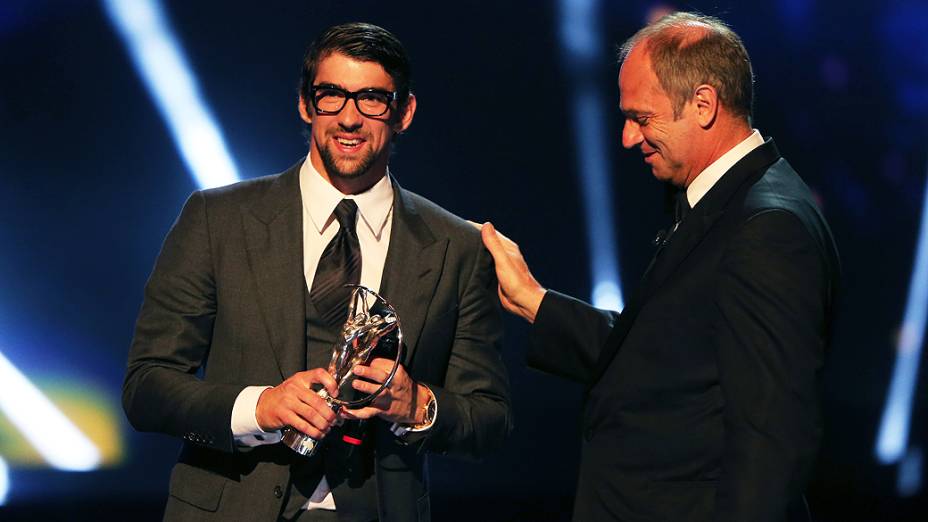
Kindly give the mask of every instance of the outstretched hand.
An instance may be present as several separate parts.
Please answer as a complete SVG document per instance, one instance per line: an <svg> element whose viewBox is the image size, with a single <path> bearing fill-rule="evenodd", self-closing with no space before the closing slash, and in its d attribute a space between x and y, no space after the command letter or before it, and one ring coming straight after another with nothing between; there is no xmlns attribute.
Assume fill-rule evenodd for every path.
<svg viewBox="0 0 928 522"><path fill-rule="evenodd" d="M476 228L480 229L483 242L486 247L494 258L496 272L499 284L498 289L501 303L506 310L525 319L530 323L534 322L536 315L546 291L538 282L531 273L517 244L501 233L500 234L489 221L482 225L471 222Z"/></svg>

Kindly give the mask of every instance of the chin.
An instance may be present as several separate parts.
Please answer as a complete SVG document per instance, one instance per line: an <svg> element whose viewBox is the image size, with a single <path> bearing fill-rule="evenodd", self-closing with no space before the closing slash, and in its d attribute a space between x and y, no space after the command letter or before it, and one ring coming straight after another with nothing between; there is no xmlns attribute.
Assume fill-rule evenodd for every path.
<svg viewBox="0 0 928 522"><path fill-rule="evenodd" d="M672 181L672 176L667 173L661 171L652 167L652 176L659 181L664 182L668 182Z"/></svg>

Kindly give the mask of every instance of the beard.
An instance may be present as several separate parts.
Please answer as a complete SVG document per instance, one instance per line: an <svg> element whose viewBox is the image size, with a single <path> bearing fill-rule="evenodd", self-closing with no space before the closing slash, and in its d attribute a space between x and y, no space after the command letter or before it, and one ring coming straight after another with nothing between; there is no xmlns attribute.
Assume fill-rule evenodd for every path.
<svg viewBox="0 0 928 522"><path fill-rule="evenodd" d="M329 146L319 147L320 156L327 173L332 176L340 178L349 179L357 178L365 174L371 167L376 159L375 154L371 151L361 157L355 162L339 162L335 157Z"/></svg>

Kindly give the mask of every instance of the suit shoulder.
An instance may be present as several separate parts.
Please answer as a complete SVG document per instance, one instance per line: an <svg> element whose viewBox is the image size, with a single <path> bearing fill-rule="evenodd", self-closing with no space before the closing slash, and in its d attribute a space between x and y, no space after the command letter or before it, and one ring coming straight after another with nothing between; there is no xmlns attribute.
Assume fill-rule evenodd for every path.
<svg viewBox="0 0 928 522"><path fill-rule="evenodd" d="M813 193L800 177L782 157L767 169L745 192L743 209L749 215L765 211L778 209L788 211L792 213L802 213L818 207Z"/></svg>
<svg viewBox="0 0 928 522"><path fill-rule="evenodd" d="M781 158L766 170L758 180L746 190L739 218L744 223L761 218L764 222L772 220L782 222L785 214L792 216L815 241L821 250L829 253L829 257L837 258L833 237L813 192L785 160Z"/></svg>
<svg viewBox="0 0 928 522"><path fill-rule="evenodd" d="M429 226L436 233L446 236L450 239L476 245L482 243L479 232L472 224L428 199L413 192L403 189L405 196L416 212Z"/></svg>
<svg viewBox="0 0 928 522"><path fill-rule="evenodd" d="M222 200L243 202L261 195L284 175L284 173L274 174L245 180L219 187L204 189L200 191L205 199L211 201L222 201Z"/></svg>
<svg viewBox="0 0 928 522"><path fill-rule="evenodd" d="M824 220L814 194L801 178L783 158L771 166L745 191L740 208L740 218L745 221L752 219L759 215L773 211L784 212L795 216L808 227L815 228L824 225Z"/></svg>
<svg viewBox="0 0 928 522"><path fill-rule="evenodd" d="M298 178L301 161L283 172L275 174L249 179L221 187L206 189L195 192L191 199L199 197L211 213L238 213L241 208L260 206L264 204L280 205L282 201L292 203L292 199L299 198L299 185Z"/></svg>

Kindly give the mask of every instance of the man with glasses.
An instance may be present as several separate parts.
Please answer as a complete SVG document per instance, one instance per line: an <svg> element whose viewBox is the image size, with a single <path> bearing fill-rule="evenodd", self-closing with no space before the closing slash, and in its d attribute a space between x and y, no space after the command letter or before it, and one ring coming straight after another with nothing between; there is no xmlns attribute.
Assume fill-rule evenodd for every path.
<svg viewBox="0 0 928 522"><path fill-rule="evenodd" d="M678 12L640 30L621 48L619 77L620 107L626 117L621 141L625 148L639 148L654 177L679 189L675 224L660 236L652 262L620 314L610 313L541 286L533 277L516 245L485 224L482 236L495 259L504 307L532 323L533 344L528 356L531 366L584 384L587 392L583 418L583 443L573 519L580 521L632 520L649 521L804 521L810 519L803 496L822 435L821 389L822 373L839 270L833 238L811 191L779 153L772 139L764 140L752 126L753 75L748 54L739 37L719 19Z"/></svg>
<svg viewBox="0 0 928 522"><path fill-rule="evenodd" d="M405 521L430 519L426 456L430 452L478 457L500 446L510 430L508 380L498 352L502 330L491 259L477 234L466 222L399 186L387 168L393 141L411 125L416 108L408 59L400 42L381 27L354 23L329 28L309 47L304 61L299 100L299 115L310 127L309 156L281 174L192 194L166 240L147 288L130 353L123 402L133 427L185 438L184 448L172 474L165 520ZM381 293L395 307L402 323L406 354L390 386L370 406L336 413L313 391L321 387L337 395L334 379L324 369L347 311L348 285L359 283ZM393 361L378 357L355 371L354 390L369 394L384 382ZM322 441L319 451L306 458L279 443L286 426Z"/></svg>

